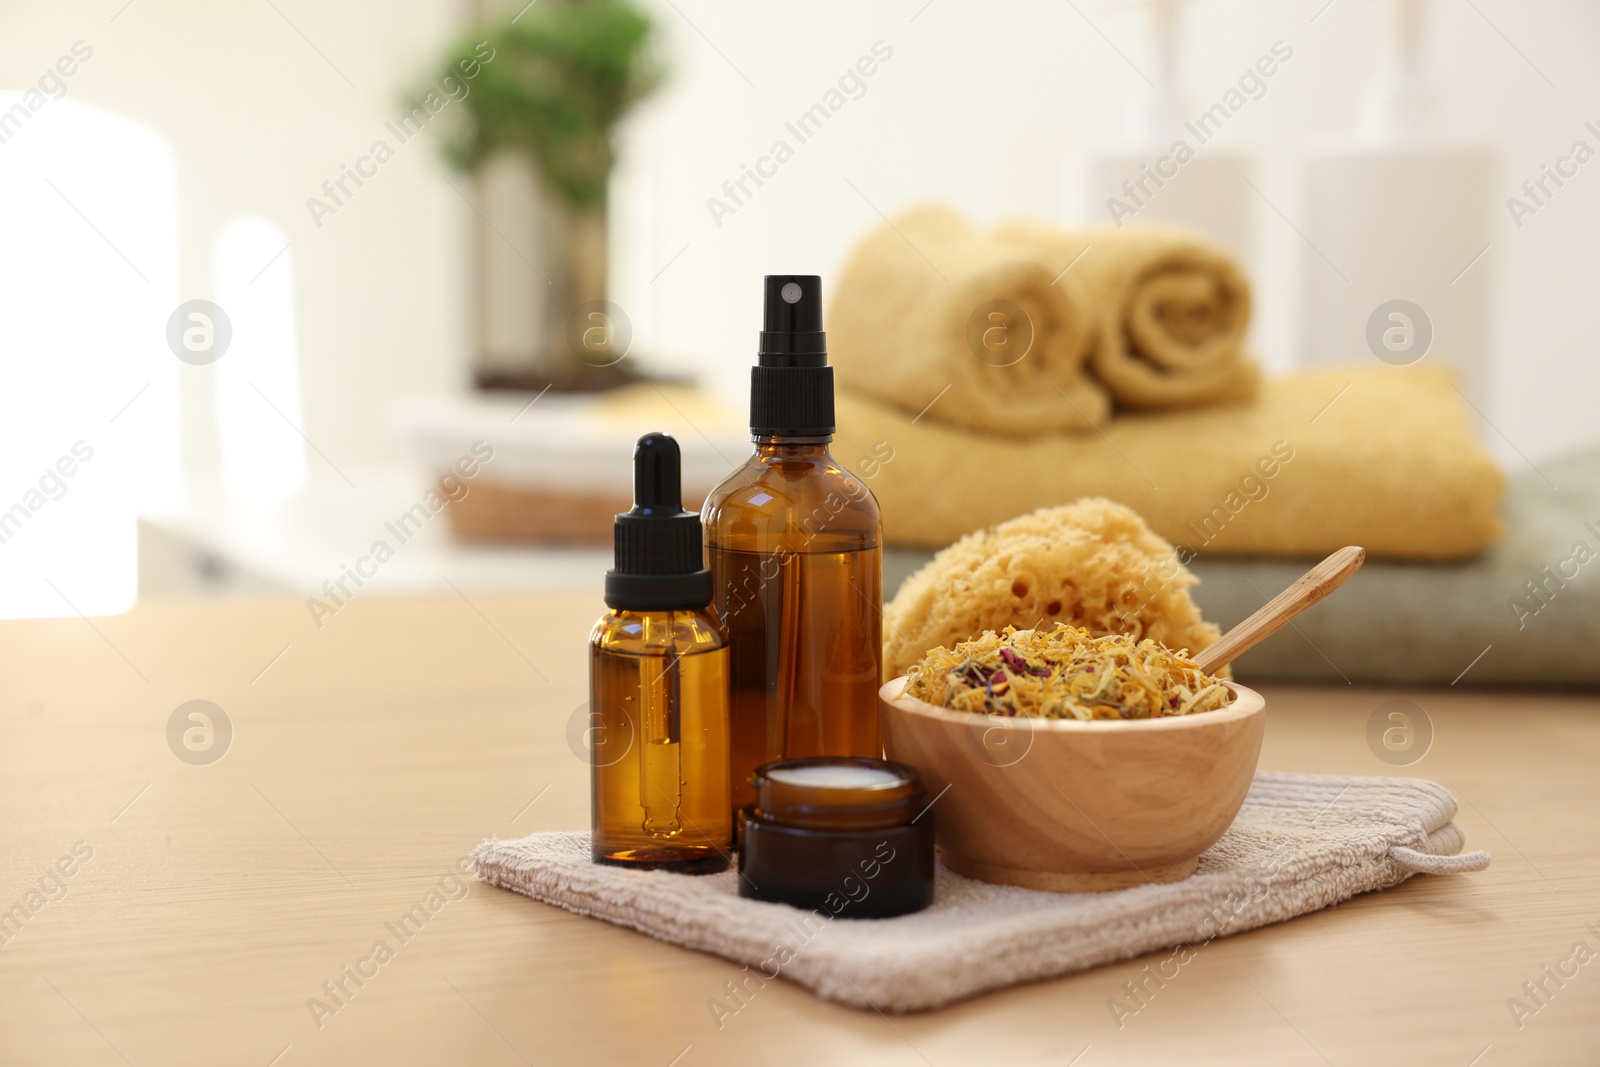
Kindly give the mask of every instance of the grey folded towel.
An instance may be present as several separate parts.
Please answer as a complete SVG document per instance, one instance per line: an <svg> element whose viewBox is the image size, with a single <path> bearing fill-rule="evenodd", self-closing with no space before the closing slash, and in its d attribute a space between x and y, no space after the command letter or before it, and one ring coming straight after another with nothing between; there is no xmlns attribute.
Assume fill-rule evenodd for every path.
<svg viewBox="0 0 1600 1067"><path fill-rule="evenodd" d="M591 863L588 833L545 832L512 841L486 840L475 848L478 873L487 883L746 965L744 975L709 1006L714 1017L732 1016L761 985L782 976L834 1001L862 1008L901 1012L930 1009L977 993L1074 972L1169 947L1177 951L1151 968L1150 983L1169 977L1206 941L1318 910L1365 891L1389 888L1416 874L1480 870L1490 863L1487 852L1460 853L1465 837L1452 820L1457 804L1443 787L1422 779L1321 776L1260 772L1233 827L1200 860L1198 873L1183 881L1100 894L1058 894L980 883L938 868L935 903L924 912L883 920L853 920L740 898L735 871L705 877L635 871ZM1129 1015L1143 1006L1137 986L1121 1002Z"/></svg>
<svg viewBox="0 0 1600 1067"><path fill-rule="evenodd" d="M1234 664L1235 676L1250 686L1265 681L1329 684L1600 689L1600 593L1599 566L1584 562L1600 554L1600 448L1588 448L1513 475L1501 506L1506 528L1503 539L1472 560L1450 564L1370 560L1339 593L1245 653ZM1191 592L1205 619L1227 631L1296 580L1313 561L1213 556L1202 545L1190 568L1201 581ZM890 546L885 550L883 588L887 602L903 581L932 558L933 551Z"/></svg>

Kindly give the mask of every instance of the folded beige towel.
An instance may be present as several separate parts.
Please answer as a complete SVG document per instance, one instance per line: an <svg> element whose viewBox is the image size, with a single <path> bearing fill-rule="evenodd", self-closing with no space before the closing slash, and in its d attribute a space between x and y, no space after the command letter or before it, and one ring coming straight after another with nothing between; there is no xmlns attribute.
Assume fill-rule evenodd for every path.
<svg viewBox="0 0 1600 1067"><path fill-rule="evenodd" d="M700 877L594 865L587 833L540 833L512 841L486 840L474 849L479 876L491 884L745 965L732 986L708 989L707 1012L719 1027L779 975L845 1005L899 1012L929 1009L989 990L1058 976L1170 947L1173 955L1150 965L1157 983L1172 979L1209 941L1327 907L1359 893L1394 886L1414 874L1480 870L1490 862L1487 852L1459 855L1465 837L1452 821L1457 805L1442 786L1420 779L1319 776L1259 772L1237 820L1218 843L1202 855L1198 872L1184 881L1101 894L1055 894L968 880L938 867L935 904L923 912L891 919L851 920L738 897L736 872ZM1146 1001L1128 994L1109 1009L1119 1018L1139 1012Z"/></svg>
<svg viewBox="0 0 1600 1067"><path fill-rule="evenodd" d="M1173 408L1249 398L1258 384L1258 367L1242 350L1251 315L1251 288L1233 260L1201 236L1178 228L1136 226L1067 231L1028 220L1001 226L996 235L1001 241L1032 249L1056 272L1072 265L1064 279L1077 276L1073 295L1093 312L1094 332L1091 366L1094 374L1110 391L1118 406L1150 409Z"/></svg>
<svg viewBox="0 0 1600 1067"><path fill-rule="evenodd" d="M1138 511L1154 532L1180 548L1180 555L1320 556L1348 544L1364 545L1373 557L1442 560L1468 557L1497 539L1502 528L1497 509L1505 478L1477 440L1469 411L1441 367L1333 367L1268 382L1256 403L1118 417L1098 432L1009 440L950 427L840 391L834 456L864 479L881 504L887 543L941 548L964 535L1036 509L1102 495Z"/></svg>
<svg viewBox="0 0 1600 1067"><path fill-rule="evenodd" d="M947 390L933 417L995 434L1016 435L1087 429L1107 418L1110 403L1104 390L1084 375L1091 337L1088 306L1071 271L1057 279L1063 265L1048 265L1039 249L975 231L962 216L946 208L929 206L909 211L869 235L853 253L836 285L827 321L831 358L839 384L916 414Z"/></svg>

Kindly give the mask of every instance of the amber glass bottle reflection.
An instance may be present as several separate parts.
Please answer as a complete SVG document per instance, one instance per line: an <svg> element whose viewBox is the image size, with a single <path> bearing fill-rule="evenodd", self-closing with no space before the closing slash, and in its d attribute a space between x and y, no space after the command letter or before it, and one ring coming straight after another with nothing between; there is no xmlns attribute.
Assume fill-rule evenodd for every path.
<svg viewBox="0 0 1600 1067"><path fill-rule="evenodd" d="M728 776L728 650L725 632L710 608L713 581L705 565L700 517L681 508L681 451L672 436L657 432L640 437L634 453L634 507L614 521L615 566L605 577L605 602L611 610L597 622L590 639L590 732L593 860L600 863L704 873L726 869L733 837Z"/></svg>
<svg viewBox="0 0 1600 1067"><path fill-rule="evenodd" d="M827 364L820 277L808 275L768 275L764 280L763 327L751 380L751 428L755 454L709 495L701 512L716 612L729 634L731 658L731 789L737 809L755 800L748 778L758 765L782 759L824 755L876 758L881 755L877 703L881 658L881 527L877 502L863 482L852 476L827 452L835 427L832 369Z"/></svg>
<svg viewBox="0 0 1600 1067"><path fill-rule="evenodd" d="M598 622L591 637L591 730L593 854L596 862L709 873L728 866L732 827L728 787L728 646L720 624L708 610L654 611L611 611Z"/></svg>
<svg viewBox="0 0 1600 1067"><path fill-rule="evenodd" d="M826 755L876 758L882 755L877 706L881 656L881 535L878 505L864 484L840 467L826 449L827 437L789 438L758 438L755 455L709 497L703 515L714 594L713 607L727 628L731 655L730 717L733 803L737 809L755 800L748 779L758 765L781 759Z"/></svg>

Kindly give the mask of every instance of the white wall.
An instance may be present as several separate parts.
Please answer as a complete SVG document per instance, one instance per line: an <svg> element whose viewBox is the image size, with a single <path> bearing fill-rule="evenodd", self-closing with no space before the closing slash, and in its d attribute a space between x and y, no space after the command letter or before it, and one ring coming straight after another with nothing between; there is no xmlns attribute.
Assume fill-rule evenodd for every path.
<svg viewBox="0 0 1600 1067"><path fill-rule="evenodd" d="M1145 85L1129 64L1149 67L1142 9L1134 3L952 0L754 5L714 0L649 0L668 38L674 81L628 128L629 169L619 184L619 300L633 315L641 356L702 371L738 394L754 347L760 273L799 270L833 273L854 238L893 211L925 197L949 199L985 221L1016 213L1052 214L1080 198L1077 167L1091 150L1114 143L1130 96ZM71 81L69 97L146 123L170 139L179 176L179 295L210 296L214 235L230 219L247 213L273 220L293 242L306 435L345 470L399 457L384 410L389 398L463 387L471 343L467 208L447 184L431 145L412 141L343 210L316 229L304 201L379 136L401 89L422 73L465 9L445 0L329 4L289 0L228 4L150 0L24 4L13 0L0 10L0 83L25 85L80 37L96 55ZM1595 162L1518 232L1502 211L1491 263L1502 284L1496 315L1498 385L1480 404L1513 442L1536 458L1600 436L1590 410L1600 379L1586 312L1596 273L1600 162ZM1448 131L1490 140L1504 151L1506 193L1561 152L1600 111L1600 7L1587 2L1475 0L1476 5L1435 3L1437 24L1426 58ZM1368 0L1321 0L1199 0L1183 62L1191 100L1211 99L1276 38L1292 42L1297 59L1222 136L1260 155L1263 191L1293 219L1300 206L1299 158L1316 138L1350 128L1377 60L1381 5ZM880 39L895 53L848 105L719 230L704 204ZM1261 343L1270 366L1288 367L1295 342L1297 237L1269 212L1257 218ZM186 372L188 441L203 444L211 430L207 371Z"/></svg>
<svg viewBox="0 0 1600 1067"><path fill-rule="evenodd" d="M1146 86L1134 67L1153 70L1141 5L1081 0L1076 5L907 0L893 4L825 3L791 6L679 2L693 25L656 0L677 57L678 78L633 131L634 168L654 210L647 238L636 246L654 273L685 245L690 247L651 287L636 283L619 299L655 328L640 337L684 366L709 365L737 394L754 346L761 272L836 269L855 237L893 211L925 198L946 198L986 221L1018 213L1053 215L1082 201L1082 161L1118 140L1128 102ZM1494 246L1483 262L1501 282L1494 318L1496 373L1493 389L1474 400L1517 447L1536 458L1600 439L1592 404L1600 392L1600 367L1586 309L1600 262L1600 165L1597 160L1518 232L1500 202ZM1293 45L1296 56L1222 134L1217 145L1256 153L1261 191L1291 219L1301 218L1303 154L1354 125L1380 57L1386 9L1372 0L1231 0L1196 0L1181 65L1189 100L1209 103L1278 38ZM1435 0L1424 65L1439 102L1438 125L1443 135L1491 143L1503 152L1502 198L1581 136L1584 119L1600 119L1600 6L1575 0L1534 4L1475 0L1476 6ZM736 214L714 225L704 201L784 133L782 124L818 99L844 69L880 38L895 50L860 100L853 100ZM1258 339L1269 367L1288 370L1296 359L1301 238L1265 207L1256 214ZM1484 440L1516 471L1517 452L1487 427Z"/></svg>

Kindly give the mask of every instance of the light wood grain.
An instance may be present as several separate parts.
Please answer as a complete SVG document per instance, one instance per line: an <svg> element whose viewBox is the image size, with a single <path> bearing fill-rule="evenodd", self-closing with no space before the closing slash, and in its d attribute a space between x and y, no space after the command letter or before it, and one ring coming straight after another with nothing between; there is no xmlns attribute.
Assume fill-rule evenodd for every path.
<svg viewBox="0 0 1600 1067"><path fill-rule="evenodd" d="M1600 922L1600 796L1592 785L1600 758L1600 698L1582 696L1263 687L1270 708L1262 766L1306 772L1425 775L1458 791L1469 846L1493 850L1496 863L1483 874L1418 879L1314 915L1206 945L1119 1030L1107 1006L1163 954L983 997L932 1014L892 1019L825 1003L779 980L718 1028L707 1006L740 968L477 884L441 909L319 1030L305 1004L347 964L356 965L402 914L426 899L479 837L587 826L587 768L567 747L568 718L585 697L583 643L601 604L590 596L471 599L355 601L317 629L302 602L148 606L121 618L0 624L0 907L10 907L80 840L95 854L0 950L0 1064L230 1064L293 1067L309 1064L774 1064L965 1065L1210 1063L1280 1065L1427 1063L1482 1066L1592 1063L1600 1032L1600 962L1589 964L1518 1030L1505 1003L1582 940L1600 946L1584 923ZM236 728L230 752L210 767L181 764L166 746L164 726L177 704L201 697L224 707ZM1432 719L1432 749L1413 767L1389 767L1367 748L1367 722L1380 704L1410 698Z"/></svg>
<svg viewBox="0 0 1600 1067"><path fill-rule="evenodd" d="M1358 546L1347 546L1331 554L1258 610L1234 627L1195 657L1196 664L1206 673L1214 673L1263 640L1280 630L1297 616L1334 592L1359 570L1365 560L1365 550Z"/></svg>
<svg viewBox="0 0 1600 1067"><path fill-rule="evenodd" d="M1266 722L1265 703L1257 692L1231 682L1235 698L1230 706L1201 714L1152 719L1080 721L980 715L951 711L902 694L906 679L897 677L879 690L887 756L919 769L930 795L940 797L935 827L941 858L958 873L990 882L1058 892L1100 892L1184 879L1195 871L1199 855L1223 836L1242 806L1254 776Z"/></svg>

